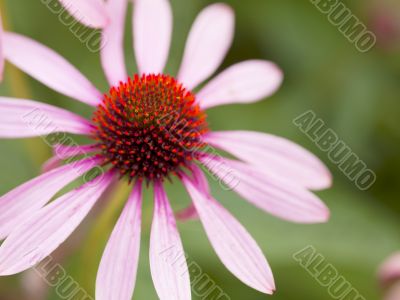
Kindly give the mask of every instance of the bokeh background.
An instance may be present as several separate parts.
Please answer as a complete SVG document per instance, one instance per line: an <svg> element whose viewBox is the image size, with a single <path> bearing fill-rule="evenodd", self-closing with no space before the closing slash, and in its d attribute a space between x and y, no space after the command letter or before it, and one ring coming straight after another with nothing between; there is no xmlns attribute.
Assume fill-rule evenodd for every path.
<svg viewBox="0 0 400 300"><path fill-rule="evenodd" d="M237 18L236 35L233 46L222 68L245 59L256 58L273 60L285 71L285 81L279 92L272 97L256 104L218 107L209 111L209 121L213 129L242 129L263 131L283 136L295 141L310 150L326 162L334 175L334 186L329 190L317 193L331 209L332 217L327 225L298 225L281 221L254 208L232 192L223 191L216 183L212 182L214 195L248 228L266 254L275 274L278 291L271 299L282 300L315 299L331 299L326 288L322 287L292 258L293 254L311 244L368 300L381 299L382 295L376 276L377 267L389 254L400 249L400 206L399 202L400 168L400 3L396 0L353 0L344 2L378 37L378 44L369 53L360 53L308 0L224 0L235 9ZM98 53L92 53L38 0L0 0L1 10L7 29L27 35L55 49L75 65L104 92L108 87L100 66ZM97 268L107 239L128 193L124 183L119 190L111 193L104 203L54 255L62 263L68 274L93 294ZM311 141L292 124L292 119L311 109L325 121L377 175L377 181L369 191L360 191ZM41 164L51 156L51 150L41 139L0 140L0 195L40 173ZM265 299L269 297L254 291L238 281L220 263L207 240L200 224L196 221L179 224L186 253L233 299ZM6 68L5 81L0 87L1 95L30 98L57 105L90 116L91 112L87 107L54 92L18 71L8 64ZM188 31L197 13L212 0L172 0L175 22L173 43L167 71L173 75L177 71ZM35 272L27 272L18 276L0 278L0 300L60 299L52 288L48 288ZM152 196L147 192L144 204L142 251L134 299L157 299L150 276L148 259L149 237L152 214ZM176 209L183 207L190 201L178 182L168 188L170 199ZM129 15L126 38L126 54L131 73L135 72Z"/></svg>

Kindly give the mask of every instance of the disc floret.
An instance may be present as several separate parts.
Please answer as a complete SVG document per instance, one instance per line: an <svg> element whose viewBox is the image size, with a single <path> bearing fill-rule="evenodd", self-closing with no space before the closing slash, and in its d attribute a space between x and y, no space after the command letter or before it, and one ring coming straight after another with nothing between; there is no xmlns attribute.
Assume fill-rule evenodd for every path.
<svg viewBox="0 0 400 300"><path fill-rule="evenodd" d="M199 150L203 147L202 136L207 130L206 116L196 102L196 96L171 76L150 74L141 76L136 75L118 86L111 88L108 94L104 95L103 100L94 114L93 121L95 125L94 136L101 150L105 163L109 163L123 175L127 175L131 180L137 178L150 180L161 179L186 167L188 163L197 157Z"/></svg>

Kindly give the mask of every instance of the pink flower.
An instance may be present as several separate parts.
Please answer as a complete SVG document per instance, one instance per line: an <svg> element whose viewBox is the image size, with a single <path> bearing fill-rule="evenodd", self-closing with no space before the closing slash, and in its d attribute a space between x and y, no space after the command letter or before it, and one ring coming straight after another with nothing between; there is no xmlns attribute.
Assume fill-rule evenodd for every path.
<svg viewBox="0 0 400 300"><path fill-rule="evenodd" d="M379 270L379 278L381 283L383 287L388 288L386 293L385 300L396 300L400 298L400 253L396 253L387 259L382 265Z"/></svg>
<svg viewBox="0 0 400 300"><path fill-rule="evenodd" d="M84 135L92 139L94 144L81 146L55 145L56 156L45 166L47 172L20 186L0 198L0 238L6 238L0 249L0 275L11 275L32 267L54 251L76 229L117 174L132 183L133 190L107 244L98 273L95 299L131 299L133 293L139 254L141 223L142 187L144 181L153 186L155 206L150 245L150 267L155 287L160 299L191 299L190 282L186 265L175 264L164 257L162 253L174 247L174 257L184 254L173 212L163 186L164 179L178 178L183 184L193 200L193 205L178 215L183 219L199 217L212 245L223 264L244 283L263 293L272 294L275 289L274 279L268 263L259 247L243 226L211 195L206 177L198 165L203 165L217 178L257 207L285 220L302 223L316 223L328 221L329 210L309 189L327 189L331 184L331 174L315 156L286 139L267 134L245 131L210 132L206 120L205 109L227 104L256 102L274 93L283 81L282 73L276 65L268 61L254 60L239 63L223 71L198 91L193 91L217 70L231 45L234 31L234 14L231 8L223 4L210 5L199 14L189 34L181 67L176 78L162 74L169 52L172 28L172 13L168 0L135 0L133 21L134 47L139 73L129 78L125 66L123 48L123 31L127 6L127 0L110 0L104 6L94 1L70 1L86 7L81 10L88 13L91 24L103 26L103 37L106 42L101 52L102 65L111 88L104 96L74 67L58 54L33 40L15 33L4 32L4 53L7 60L52 89L93 107L93 117L90 121L71 112L32 100L0 97L0 138L17 138L47 135L56 131L59 139L65 133ZM106 172L91 180L85 175L86 183L49 203L56 193L73 180L101 166ZM227 151L241 160L226 159L216 154L212 147ZM70 157L85 156L79 161L71 162ZM59 166L61 160L67 160L66 164Z"/></svg>
<svg viewBox="0 0 400 300"><path fill-rule="evenodd" d="M400 253L396 253L391 256L384 262L380 268L379 273L379 277L381 281L382 284L384 285L393 281L396 280L400 279Z"/></svg>

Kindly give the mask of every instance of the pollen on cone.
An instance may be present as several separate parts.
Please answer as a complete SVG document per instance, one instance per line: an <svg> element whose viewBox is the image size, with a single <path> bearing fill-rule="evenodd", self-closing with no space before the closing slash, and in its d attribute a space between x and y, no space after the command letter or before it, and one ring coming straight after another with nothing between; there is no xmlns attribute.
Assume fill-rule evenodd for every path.
<svg viewBox="0 0 400 300"><path fill-rule="evenodd" d="M127 175L131 179L138 178L150 180L161 179L183 167L197 155L198 150L204 146L201 137L207 130L206 116L196 103L194 94L184 88L180 83L170 76L153 74L140 76L136 75L117 87L112 87L94 114L93 120L96 125L93 135L97 141L105 159L105 163L109 163L123 175Z"/></svg>

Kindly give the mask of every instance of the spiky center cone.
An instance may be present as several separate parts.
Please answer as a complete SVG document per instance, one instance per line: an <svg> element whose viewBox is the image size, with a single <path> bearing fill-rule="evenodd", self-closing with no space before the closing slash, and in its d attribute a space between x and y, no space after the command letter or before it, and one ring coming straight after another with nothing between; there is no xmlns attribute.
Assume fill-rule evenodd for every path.
<svg viewBox="0 0 400 300"><path fill-rule="evenodd" d="M148 181L161 180L187 167L189 162L196 158L199 154L199 150L204 147L202 136L208 129L206 121L206 116L197 104L194 94L186 89L175 78L165 75L157 75L152 74L140 76L136 75L132 78L116 87L111 88L109 94L105 95L102 102L93 116L93 121L96 126L93 135L101 150L105 163L109 163L123 175L128 176L130 180L139 179L144 179Z"/></svg>

